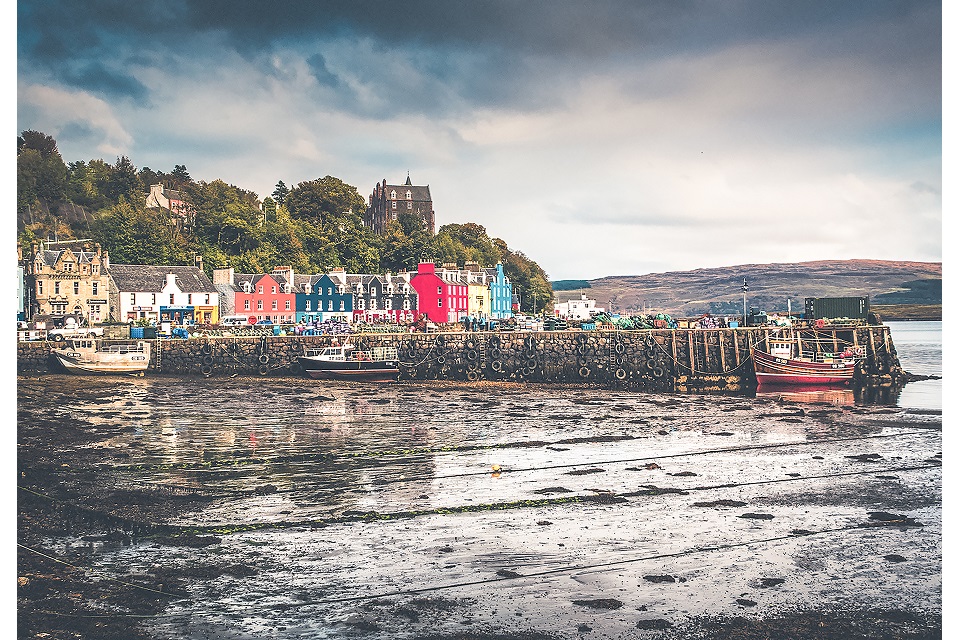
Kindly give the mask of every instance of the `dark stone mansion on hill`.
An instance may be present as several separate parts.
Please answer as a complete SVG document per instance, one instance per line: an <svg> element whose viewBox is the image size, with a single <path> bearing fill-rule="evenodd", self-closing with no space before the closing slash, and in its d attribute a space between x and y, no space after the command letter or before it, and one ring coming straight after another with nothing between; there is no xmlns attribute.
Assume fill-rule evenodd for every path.
<svg viewBox="0 0 960 640"><path fill-rule="evenodd" d="M417 214L424 222L431 235L435 234L435 218L429 186L421 186L413 185L408 173L406 181L403 185L393 185L387 184L385 179L376 185L369 199L369 205L364 216L364 224L378 234L383 234L389 222L397 220L398 215L405 212Z"/></svg>

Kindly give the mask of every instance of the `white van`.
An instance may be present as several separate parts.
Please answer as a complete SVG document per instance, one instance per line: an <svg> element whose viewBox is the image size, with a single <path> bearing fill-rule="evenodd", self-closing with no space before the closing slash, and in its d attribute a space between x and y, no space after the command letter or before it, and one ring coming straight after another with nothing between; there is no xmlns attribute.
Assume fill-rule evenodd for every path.
<svg viewBox="0 0 960 640"><path fill-rule="evenodd" d="M221 318L219 324L222 326L246 326L249 324L248 320L248 316L242 315L232 315Z"/></svg>

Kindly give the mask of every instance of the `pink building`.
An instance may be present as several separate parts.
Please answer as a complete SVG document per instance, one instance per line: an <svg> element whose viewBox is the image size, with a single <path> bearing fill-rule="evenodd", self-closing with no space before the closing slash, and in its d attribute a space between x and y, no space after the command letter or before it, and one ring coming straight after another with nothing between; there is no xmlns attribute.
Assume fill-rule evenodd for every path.
<svg viewBox="0 0 960 640"><path fill-rule="evenodd" d="M468 314L468 284L461 276L458 270L442 268L439 272L433 262L423 262L418 265L418 272L410 278L410 284L418 294L418 313L426 314L429 320L438 324L457 322Z"/></svg>

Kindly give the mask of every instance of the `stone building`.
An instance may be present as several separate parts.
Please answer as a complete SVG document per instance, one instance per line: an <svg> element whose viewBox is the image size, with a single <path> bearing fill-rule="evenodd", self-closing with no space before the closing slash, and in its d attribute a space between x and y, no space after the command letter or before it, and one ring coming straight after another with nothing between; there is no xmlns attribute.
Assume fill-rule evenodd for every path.
<svg viewBox="0 0 960 640"><path fill-rule="evenodd" d="M383 234L389 222L397 220L399 213L412 213L418 215L424 222L431 235L435 235L435 216L429 186L413 186L409 174L404 185L388 185L385 179L376 185L369 198L369 205L364 215L364 224L378 234Z"/></svg>
<svg viewBox="0 0 960 640"><path fill-rule="evenodd" d="M43 316L61 320L71 314L92 324L109 320L109 303L110 283L106 273L109 268L109 254L97 243L91 246L88 240L55 242L36 242L32 244L29 255L23 256L22 248L18 242L18 252L24 271L24 314L28 320Z"/></svg>

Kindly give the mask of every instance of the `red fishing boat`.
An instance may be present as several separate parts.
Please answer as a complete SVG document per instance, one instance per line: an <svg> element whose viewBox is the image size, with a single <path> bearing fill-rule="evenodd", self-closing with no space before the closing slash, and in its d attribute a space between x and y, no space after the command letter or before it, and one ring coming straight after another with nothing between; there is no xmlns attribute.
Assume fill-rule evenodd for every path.
<svg viewBox="0 0 960 640"><path fill-rule="evenodd" d="M863 347L849 347L838 353L820 352L802 352L796 339L768 339L769 351L751 348L751 353L758 385L846 385L852 381L858 364L864 359Z"/></svg>

